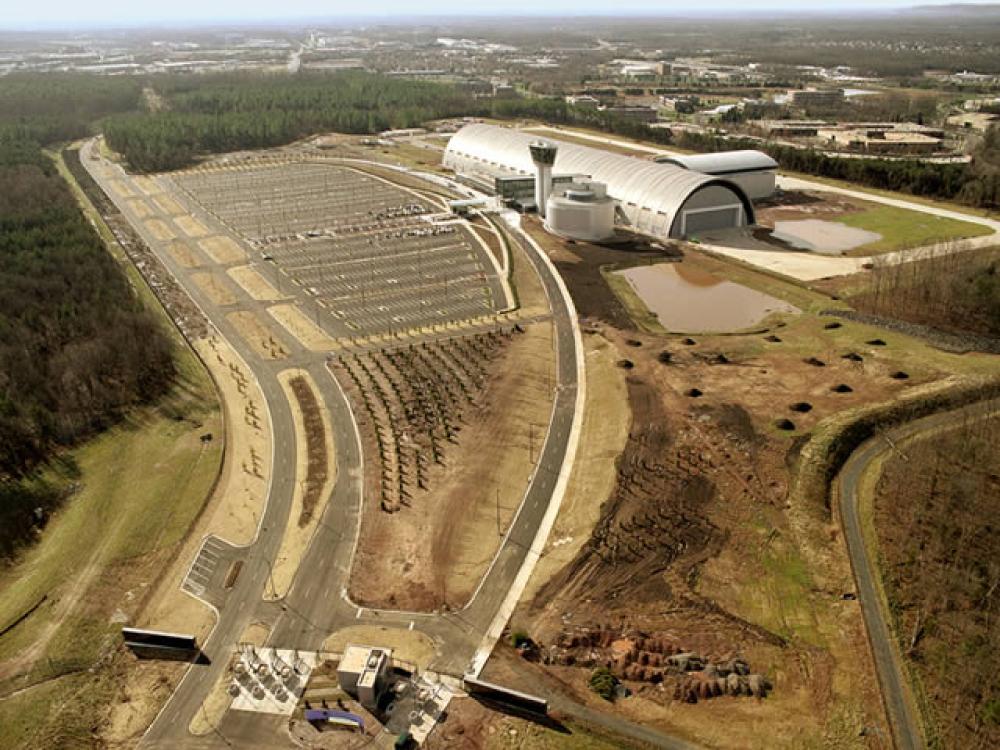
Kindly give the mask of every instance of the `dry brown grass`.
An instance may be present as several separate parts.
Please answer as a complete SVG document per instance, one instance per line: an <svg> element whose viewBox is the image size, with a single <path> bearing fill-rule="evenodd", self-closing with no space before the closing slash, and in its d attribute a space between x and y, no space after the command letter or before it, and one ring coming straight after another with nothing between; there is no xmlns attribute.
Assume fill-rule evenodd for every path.
<svg viewBox="0 0 1000 750"><path fill-rule="evenodd" d="M172 229L163 221L159 219L151 219L144 222L146 227L158 241L164 241L174 239L175 235Z"/></svg>
<svg viewBox="0 0 1000 750"><path fill-rule="evenodd" d="M201 249L218 264L228 264L246 260L246 254L236 241L231 238L224 236L216 236L200 240L198 244Z"/></svg>
<svg viewBox="0 0 1000 750"><path fill-rule="evenodd" d="M228 269L227 273L255 300L264 301L277 301L285 298L258 270L251 266L239 266Z"/></svg>
<svg viewBox="0 0 1000 750"><path fill-rule="evenodd" d="M233 325L246 342L263 358L273 360L286 358L289 354L284 348L279 338L275 336L275 331L256 314L249 311L242 311L229 314L227 318Z"/></svg>
<svg viewBox="0 0 1000 750"><path fill-rule="evenodd" d="M337 347L336 341L312 320L296 304L284 304L268 308L268 312L306 348L312 351L328 351Z"/></svg>
<svg viewBox="0 0 1000 750"><path fill-rule="evenodd" d="M212 272L200 272L191 275L191 279L199 286L212 301L215 305L222 306L233 304L237 301L237 296L231 288L223 279L219 274Z"/></svg>

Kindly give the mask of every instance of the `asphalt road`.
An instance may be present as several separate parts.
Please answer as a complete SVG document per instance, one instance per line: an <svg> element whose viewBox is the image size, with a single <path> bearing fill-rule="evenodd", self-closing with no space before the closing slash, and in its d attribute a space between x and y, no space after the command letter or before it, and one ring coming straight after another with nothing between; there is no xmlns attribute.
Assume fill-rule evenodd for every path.
<svg viewBox="0 0 1000 750"><path fill-rule="evenodd" d="M852 454L840 473L838 502L848 550L858 589L858 594L887 714L896 747L900 750L917 750L926 746L920 718L905 671L899 649L884 607L874 551L867 548L862 528L859 492L859 485L862 477L874 460L894 451L894 447L909 439L927 433L961 426L966 420L990 416L1000 411L1000 399L975 404L951 411L927 416L891 430L884 435L867 441Z"/></svg>
<svg viewBox="0 0 1000 750"><path fill-rule="evenodd" d="M367 622L416 628L443 641L442 657L430 666L440 672L461 675L477 650L528 555L549 503L566 454L576 403L578 364L574 336L575 316L561 295L556 278L529 243L523 243L549 297L553 313L557 385L551 421L535 471L520 508L490 568L469 604L462 611L442 613L409 613L361 609L348 600L346 588L361 511L363 458L349 403L326 366L324 355L306 351L299 342L275 325L275 336L290 356L277 362L260 358L227 321L226 314L235 310L253 310L266 316L267 304L242 297L236 305L216 306L189 277L193 271L178 264L167 250L168 242L157 240L125 201L109 188L110 179L132 181L120 168L100 158L92 140L82 150L82 163L161 261L255 374L270 411L273 433L273 457L268 500L256 540L244 550L244 567L234 587L219 600L217 625L202 647L211 664L191 667L143 738L143 746L168 748L251 747L288 747L285 718L229 711L215 733L195 739L186 729L222 673L247 624L262 621L272 626L269 644L305 650L317 649L329 633L344 626ZM291 366L309 370L332 417L338 469L337 480L318 529L284 601L267 603L262 598L291 506L296 468L296 436L289 405L276 373ZM233 235L210 215L176 195L197 219L217 234ZM148 200L155 217L172 224L171 218ZM214 266L208 261L195 272Z"/></svg>

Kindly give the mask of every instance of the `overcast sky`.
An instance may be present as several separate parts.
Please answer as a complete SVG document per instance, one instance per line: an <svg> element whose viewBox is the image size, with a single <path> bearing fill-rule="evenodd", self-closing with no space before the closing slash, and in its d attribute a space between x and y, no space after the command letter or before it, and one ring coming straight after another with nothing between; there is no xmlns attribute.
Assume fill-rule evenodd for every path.
<svg viewBox="0 0 1000 750"><path fill-rule="evenodd" d="M377 0L194 0L28 0L0 0L0 28L173 24L189 22L321 19L404 15L410 17L417 15L685 15L733 11L746 13L748 3L735 0L542 0ZM952 0L813 0L759 0L751 4L754 12L777 10L794 12L851 11L903 8L915 5L947 4Z"/></svg>

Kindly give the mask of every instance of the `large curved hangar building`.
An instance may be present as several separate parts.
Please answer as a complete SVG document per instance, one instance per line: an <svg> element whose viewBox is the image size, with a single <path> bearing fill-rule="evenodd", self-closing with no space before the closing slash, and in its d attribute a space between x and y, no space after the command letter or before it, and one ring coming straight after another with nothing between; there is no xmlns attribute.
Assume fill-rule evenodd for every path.
<svg viewBox="0 0 1000 750"><path fill-rule="evenodd" d="M635 231L654 236L680 238L711 230L743 226L754 223L753 207L746 193L735 183L726 179L702 174L671 164L664 164L552 139L546 139L558 147L552 174L588 175L592 180L606 184L608 195L616 200ZM529 146L539 137L513 129L475 123L462 128L450 140L443 159L444 166L458 173L477 177L528 176L536 174Z"/></svg>

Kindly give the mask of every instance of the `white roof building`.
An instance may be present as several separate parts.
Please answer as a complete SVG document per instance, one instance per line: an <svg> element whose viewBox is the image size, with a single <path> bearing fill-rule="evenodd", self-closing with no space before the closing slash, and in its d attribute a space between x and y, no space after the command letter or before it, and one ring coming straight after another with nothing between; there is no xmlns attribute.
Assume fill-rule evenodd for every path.
<svg viewBox="0 0 1000 750"><path fill-rule="evenodd" d="M567 142L546 138L558 147L553 173L584 175L607 186L607 194L615 200L635 231L659 237L685 237L706 230L742 226L754 223L753 207L747 194L733 181L682 168ZM538 137L515 129L482 124L465 126L451 138L443 159L444 165L458 173L484 176L535 175L535 169L527 146Z"/></svg>

